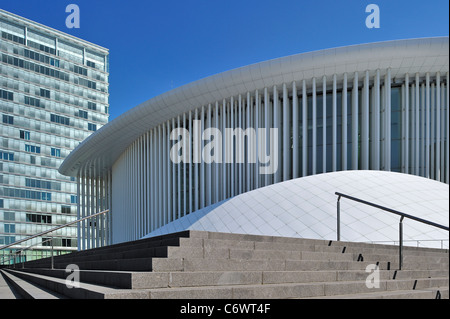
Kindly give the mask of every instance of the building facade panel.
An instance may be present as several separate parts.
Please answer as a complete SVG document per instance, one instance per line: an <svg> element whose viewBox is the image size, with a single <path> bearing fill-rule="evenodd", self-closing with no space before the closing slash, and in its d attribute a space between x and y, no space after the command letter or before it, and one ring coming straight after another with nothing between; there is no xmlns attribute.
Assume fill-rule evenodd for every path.
<svg viewBox="0 0 450 319"><path fill-rule="evenodd" d="M76 176L69 177L59 174L58 168L71 151L87 137L108 122L109 115L108 72L108 50L0 9L0 109L2 122L0 122L0 226L0 246L12 243L27 237L76 220L79 209ZM63 229L53 234L56 253L62 253L78 249L77 226ZM22 258L30 259L43 257L50 254L50 236L37 238L11 248L13 252L34 245ZM3 250L1 254L8 254L11 250Z"/></svg>

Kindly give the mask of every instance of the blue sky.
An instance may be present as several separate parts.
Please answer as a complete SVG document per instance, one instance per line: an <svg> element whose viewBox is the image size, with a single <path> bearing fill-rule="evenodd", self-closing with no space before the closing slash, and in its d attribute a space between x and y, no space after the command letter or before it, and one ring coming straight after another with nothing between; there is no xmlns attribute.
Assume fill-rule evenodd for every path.
<svg viewBox="0 0 450 319"><path fill-rule="evenodd" d="M171 89L214 74L261 61L293 54L334 47L370 42L399 39L438 36L449 36L449 0L368 0L295 0L166 0L162 1L148 0L53 0L0 0L0 8L108 48L110 52L110 102L111 120L137 105ZM65 7L72 3L78 4L81 12L81 29L68 29L65 25L66 16ZM366 6L372 3L379 5L381 25L379 29L368 29L364 23L368 15L365 11Z"/></svg>

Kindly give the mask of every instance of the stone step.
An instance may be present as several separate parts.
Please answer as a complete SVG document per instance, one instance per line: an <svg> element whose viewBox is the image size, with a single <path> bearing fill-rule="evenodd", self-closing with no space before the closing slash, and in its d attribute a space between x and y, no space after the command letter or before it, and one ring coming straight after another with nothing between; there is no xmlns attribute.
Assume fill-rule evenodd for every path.
<svg viewBox="0 0 450 319"><path fill-rule="evenodd" d="M358 295L376 298L383 295L397 297L404 292L404 296L429 298L438 287L441 295L448 296L448 250L405 247L402 271L398 271L398 246L361 243L338 242L325 240L188 231L180 233L167 235L83 251L53 258L55 269L50 269L50 259L25 263L25 269L7 270L8 274L28 284L40 286L70 298L108 299L149 298L226 299L230 298L299 298ZM65 268L70 264L75 264L80 270L80 288L67 287ZM370 289L366 287L366 280L371 273L365 268L373 264L379 265L380 289Z"/></svg>
<svg viewBox="0 0 450 319"><path fill-rule="evenodd" d="M402 290L409 291L430 289L436 287L448 287L448 278L393 280L380 280L380 288L376 289L367 288L364 281L327 282L325 279L321 282L260 284L242 283L234 286L230 280L229 285L204 286L149 289L115 289L98 285L80 283L79 288L68 288L65 280L58 278L12 270L8 271L26 280L43 286L70 297L80 299L84 298L93 299L101 298L108 299L116 298L125 299L149 298L154 299L162 298L167 299L245 299L294 298L340 296L349 294L356 295L375 293L384 293L388 291L397 291ZM269 277L275 275L271 273Z"/></svg>
<svg viewBox="0 0 450 319"><path fill-rule="evenodd" d="M225 286L181 288L157 289L149 289L149 299L277 299L298 298L336 296L350 294L364 294L392 291L397 286L390 284L391 280L380 281L380 289L368 289L364 282L359 281L355 282L341 282L329 283L325 282L301 283L293 283L258 285L243 285ZM425 287L428 282L421 283L421 290L448 285L448 279L443 278L441 283L436 286ZM413 291L414 280L405 280L404 286Z"/></svg>
<svg viewBox="0 0 450 319"><path fill-rule="evenodd" d="M237 254L245 254L244 250L249 251L248 255L254 254L256 259L261 259L265 255L283 254L284 250L290 259L307 259L310 257L294 257L299 251L306 256L308 252L315 253L323 253L324 259L350 259L349 254L353 252L353 258L357 259L360 254L369 259L390 261L398 255L398 247L386 245L371 245L363 243L353 243L335 242L297 238L291 238L201 232L184 232L178 235L165 236L109 246L74 253L54 258L55 263L78 263L92 261L123 259L133 259L145 257L190 257L203 258L228 256L238 258ZM418 256L410 257L411 254L417 254L424 255L423 259L437 260L442 257L448 261L448 253L444 253L440 250L431 250L435 253L426 258L424 254L431 254L431 252L413 248L405 248L404 254L405 258L419 258ZM50 267L50 258L42 260L26 263L26 267ZM341 257L336 254L344 252ZM370 255L377 255L380 257L370 257ZM264 254L264 250L269 251ZM322 259L318 257L313 259ZM329 258L326 256L334 256Z"/></svg>
<svg viewBox="0 0 450 319"><path fill-rule="evenodd" d="M132 299L146 298L149 294L147 292L139 290L123 289L116 289L99 285L88 284L80 282L78 287L72 287L68 286L66 280L58 278L12 270L8 270L9 275L13 274L18 277L24 282L30 285L36 284L40 286L58 293L59 294L75 299L105 299L109 298Z"/></svg>
<svg viewBox="0 0 450 319"><path fill-rule="evenodd" d="M1 270L2 274L10 284L14 287L15 291L17 291L20 296L19 298L28 299L64 299L66 298L62 295L38 285L24 280L9 271L5 271Z"/></svg>
<svg viewBox="0 0 450 319"><path fill-rule="evenodd" d="M444 287L437 287L427 289L415 290L384 291L368 293L348 294L343 295L321 296L317 297L301 298L304 299L449 299L449 289Z"/></svg>
<svg viewBox="0 0 450 319"><path fill-rule="evenodd" d="M5 274L4 276L2 270L0 270L0 300L17 299L21 299L21 297L19 293L5 280Z"/></svg>
<svg viewBox="0 0 450 319"><path fill-rule="evenodd" d="M202 271L170 272L131 272L97 271L92 270L79 272L81 282L85 283L96 284L118 288L133 289L175 287L210 286L221 285L254 284L295 283L309 282L338 281L354 281L358 280L365 281L369 274L364 269L359 270L352 270L338 271L334 270L324 271ZM448 277L448 271L418 271L412 270L410 271L380 270L380 279L409 279L441 277ZM68 274L64 269L24 269L23 272L38 274L63 279L67 278Z"/></svg>

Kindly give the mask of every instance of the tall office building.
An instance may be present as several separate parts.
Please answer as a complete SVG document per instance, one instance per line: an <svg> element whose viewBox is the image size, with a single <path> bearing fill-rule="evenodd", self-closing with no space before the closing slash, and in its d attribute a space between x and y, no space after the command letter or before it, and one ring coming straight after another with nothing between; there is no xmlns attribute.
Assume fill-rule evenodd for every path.
<svg viewBox="0 0 450 319"><path fill-rule="evenodd" d="M108 72L109 50L5 11L0 10L0 194L0 246L12 243L21 239L75 220L77 216L77 186L75 178L64 176L58 173L58 168L68 154L85 138L108 122L109 115ZM23 249L33 245L22 258L29 260L48 256L50 249L50 235L45 235L0 252L0 264L8 258L3 255ZM77 249L77 225L52 233L54 248L57 254Z"/></svg>

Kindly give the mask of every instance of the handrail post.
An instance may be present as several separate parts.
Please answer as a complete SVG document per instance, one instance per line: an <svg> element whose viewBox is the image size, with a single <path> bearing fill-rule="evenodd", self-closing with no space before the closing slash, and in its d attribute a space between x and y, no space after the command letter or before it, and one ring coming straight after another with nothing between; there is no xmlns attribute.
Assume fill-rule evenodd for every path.
<svg viewBox="0 0 450 319"><path fill-rule="evenodd" d="M403 215L400 219L399 228L399 270L402 270L403 258L403 253L402 255L403 249L403 221L404 217Z"/></svg>
<svg viewBox="0 0 450 319"><path fill-rule="evenodd" d="M53 271L54 267L54 258L53 243L53 235L51 238L51 268Z"/></svg>
<svg viewBox="0 0 450 319"><path fill-rule="evenodd" d="M340 241L340 202L341 196L338 196L337 203L337 241Z"/></svg>

